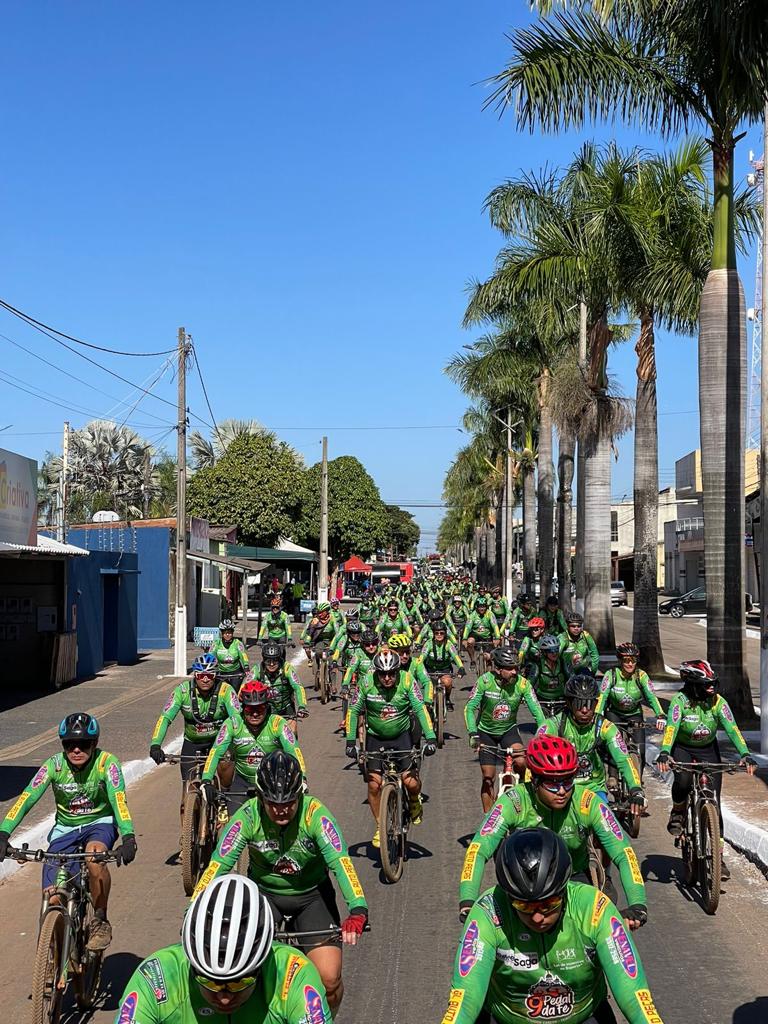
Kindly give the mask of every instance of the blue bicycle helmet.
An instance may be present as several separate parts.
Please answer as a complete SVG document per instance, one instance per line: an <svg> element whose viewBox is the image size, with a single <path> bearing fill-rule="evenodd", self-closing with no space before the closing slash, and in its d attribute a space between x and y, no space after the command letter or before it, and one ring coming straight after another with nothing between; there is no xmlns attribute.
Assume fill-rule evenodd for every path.
<svg viewBox="0 0 768 1024"><path fill-rule="evenodd" d="M58 729L59 738L63 742L75 740L87 740L95 743L99 740L100 730L98 720L93 716L84 712L77 712L66 716L61 722Z"/></svg>
<svg viewBox="0 0 768 1024"><path fill-rule="evenodd" d="M217 657L213 654L208 652L199 656L193 663L191 669L193 673L208 673L217 672L218 666Z"/></svg>

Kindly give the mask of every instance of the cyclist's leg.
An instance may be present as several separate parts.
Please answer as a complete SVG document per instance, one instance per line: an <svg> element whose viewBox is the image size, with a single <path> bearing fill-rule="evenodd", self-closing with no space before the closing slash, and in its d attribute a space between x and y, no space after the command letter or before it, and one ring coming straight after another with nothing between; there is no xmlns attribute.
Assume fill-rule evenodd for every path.
<svg viewBox="0 0 768 1024"><path fill-rule="evenodd" d="M446 703L450 709L453 707L452 702L452 692L453 678L452 671L441 675L440 679L444 687Z"/></svg>
<svg viewBox="0 0 768 1024"><path fill-rule="evenodd" d="M95 910L102 911L106 914L111 884L111 877L107 864L90 859L87 863L89 879L89 887ZM85 850L89 853L102 853L112 849L117 839L117 828L111 823L95 823L81 828L81 840L86 843Z"/></svg>
<svg viewBox="0 0 768 1024"><path fill-rule="evenodd" d="M195 770L196 764L193 758L198 757L204 761L212 744L209 740L204 743L197 743L185 737L181 749L179 763L182 787L180 805L180 818L183 825L184 800L187 782L189 778Z"/></svg>
<svg viewBox="0 0 768 1024"><path fill-rule="evenodd" d="M340 1006L343 996L341 939L337 937L315 938L300 941L300 947L317 969L325 988L330 1009L335 1014ZM315 889L301 896L302 907L294 917L295 930L299 932L308 931L318 931L335 927L341 923L332 882L327 878Z"/></svg>
<svg viewBox="0 0 768 1024"><path fill-rule="evenodd" d="M524 779L525 775L526 765L524 752L525 748L517 725L516 724L508 729L498 741L500 747L513 749L513 763L514 769L520 779Z"/></svg>
<svg viewBox="0 0 768 1024"><path fill-rule="evenodd" d="M481 749L479 753L479 759L482 777L481 788L481 800L484 813L488 812L493 804L495 783L498 761L492 750ZM486 732L479 731L480 744L484 747L494 747L498 745L498 737Z"/></svg>
<svg viewBox="0 0 768 1024"><path fill-rule="evenodd" d="M692 785L692 774L684 771L677 771L674 775L671 791L672 801L672 807L667 828L674 835L679 835L682 831L685 819L685 807ZM674 743L671 752L671 759L680 764L689 764L695 760L701 760L698 752L680 743Z"/></svg>
<svg viewBox="0 0 768 1024"><path fill-rule="evenodd" d="M61 905L61 899L54 894L57 874L63 865L70 877L78 870L75 863L61 865L54 862L45 861L42 868L42 887L45 894L49 896L51 905ZM61 853L76 852L81 842L81 828L74 828L57 837L50 841L48 848L48 853Z"/></svg>
<svg viewBox="0 0 768 1024"><path fill-rule="evenodd" d="M375 821L378 823L381 790L383 778L382 773L383 764L381 756L369 756L367 761L368 779L368 804ZM366 752L375 755L380 751L384 749L384 745L387 741L381 739L368 732L366 738Z"/></svg>
<svg viewBox="0 0 768 1024"><path fill-rule="evenodd" d="M248 789L253 787L253 783L235 771L233 777L231 784L225 795L228 812L231 817L239 810L248 799Z"/></svg>

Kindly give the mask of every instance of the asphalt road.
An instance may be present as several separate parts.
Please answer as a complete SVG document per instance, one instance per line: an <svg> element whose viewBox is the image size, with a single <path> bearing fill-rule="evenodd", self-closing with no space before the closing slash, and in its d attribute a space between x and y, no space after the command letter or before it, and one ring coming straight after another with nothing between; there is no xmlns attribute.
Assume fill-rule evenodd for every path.
<svg viewBox="0 0 768 1024"><path fill-rule="evenodd" d="M458 881L465 847L481 818L478 765L468 748L461 710L468 693L458 693L458 711L448 718L453 734L443 750L425 763L424 786L428 798L423 824L413 829L410 858L398 885L383 884L377 854L368 843L374 829L361 777L345 758L341 736L333 732L340 718L339 708L310 701L311 717L302 725L301 742L307 759L311 792L327 803L339 819L370 903L372 931L358 947L345 955L346 998L337 1019L340 1024L428 1024L442 1020L460 926L457 919ZM667 1024L763 1024L768 1018L768 987L763 970L768 917L768 882L750 864L732 852L729 858L733 874L715 918L707 917L692 896L677 883L678 860L665 827L669 791L658 782L649 780L650 815L635 846L648 884L650 919L637 940L658 1009ZM139 855L131 867L114 870L110 912L115 937L105 961L103 1000L92 1019L97 1023L112 1022L124 984L140 958L177 939L185 903L178 864L177 768L163 765L129 789L129 803L137 824ZM27 866L0 887L0 908L6 952L0 963L0 979L7 1018L20 1024L29 1018L29 981L34 953L39 892L39 868ZM162 687L118 713L152 722L162 701ZM39 723L57 719L40 705L36 712ZM39 763L36 750L21 758L26 766ZM142 756L147 747L133 743L132 757ZM73 1012L68 1024L89 1019Z"/></svg>

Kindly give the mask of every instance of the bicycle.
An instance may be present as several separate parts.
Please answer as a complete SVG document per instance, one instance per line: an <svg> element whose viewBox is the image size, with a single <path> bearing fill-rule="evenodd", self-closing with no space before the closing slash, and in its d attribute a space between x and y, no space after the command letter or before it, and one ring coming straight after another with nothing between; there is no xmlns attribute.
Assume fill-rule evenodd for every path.
<svg viewBox="0 0 768 1024"><path fill-rule="evenodd" d="M433 718L436 737L436 744L439 750L443 748L445 740L445 722L447 711L447 705L446 690L442 678L447 673L439 672L430 672L429 676L432 681L434 689L433 706Z"/></svg>
<svg viewBox="0 0 768 1024"><path fill-rule="evenodd" d="M120 861L120 848L104 853L86 853L84 849L69 853L50 853L41 849L29 850L27 843L18 848L9 847L9 855L19 862L59 863L54 892L43 894L37 946L33 968L31 1001L32 1005L31 1024L58 1024L68 984L72 981L76 1003L80 1010L92 1010L97 997L102 968L103 950L93 951L87 949L89 929L96 916L89 888L88 861L93 860L104 863ZM79 862L79 872L70 877L66 864ZM62 902L52 905L51 898L54 894Z"/></svg>
<svg viewBox="0 0 768 1024"><path fill-rule="evenodd" d="M617 817L629 836L634 839L638 838L640 831L641 813L632 813L628 785L612 763L608 767L607 780L608 790L613 799L615 813ZM627 724L615 723L625 741L629 758L633 765L639 779L641 776L641 766L639 737L646 727L644 723L637 722Z"/></svg>
<svg viewBox="0 0 768 1024"><path fill-rule="evenodd" d="M698 762L682 765L670 760L669 764L674 772L689 772L692 776L692 785L687 798L683 832L675 840L675 847L681 850L684 867L684 884L688 886L698 885L701 892L703 908L708 915L715 915L719 904L722 867L722 853L718 803L711 777L716 772L733 774L747 769L740 766L727 763L706 763Z"/></svg>
<svg viewBox="0 0 768 1024"><path fill-rule="evenodd" d="M313 646L312 659L314 663L314 691L319 691L321 704L326 705L332 696L332 678L333 672L329 662L330 658L328 646L324 640L320 640Z"/></svg>
<svg viewBox="0 0 768 1024"><path fill-rule="evenodd" d="M195 755L185 756L179 755L167 758L167 764L193 762L193 767L184 787L184 808L181 827L181 852L182 882L186 896L191 896L210 859L216 845L219 829L228 821L228 815L225 796L222 792L218 775L211 781L217 793L215 801L209 803L202 785L201 773L206 759Z"/></svg>
<svg viewBox="0 0 768 1024"><path fill-rule="evenodd" d="M496 777L494 789L494 800L499 798L519 783L520 777L514 769L513 761L515 756L520 757L520 752L515 752L512 747L504 748L480 743L477 748L478 753L483 750L489 752L499 760L504 762L500 766Z"/></svg>
<svg viewBox="0 0 768 1024"><path fill-rule="evenodd" d="M402 779L402 773L396 761L397 756L412 755L412 764L420 761L421 753L419 748L413 747L406 750L382 750L373 755L382 761L381 773L382 777L378 823L381 844L380 849L382 870L385 876L390 882L395 883L402 877L407 848L407 837L411 825L410 800ZM364 761L371 760L371 754L362 751L361 757Z"/></svg>

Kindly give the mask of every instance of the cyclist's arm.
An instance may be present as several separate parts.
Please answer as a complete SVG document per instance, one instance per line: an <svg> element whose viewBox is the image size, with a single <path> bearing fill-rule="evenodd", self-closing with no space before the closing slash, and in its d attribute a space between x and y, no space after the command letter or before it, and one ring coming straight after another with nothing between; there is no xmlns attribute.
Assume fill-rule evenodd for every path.
<svg viewBox="0 0 768 1024"><path fill-rule="evenodd" d="M469 914L459 944L455 961L448 1007L441 1024L475 1024L482 1010L496 958L497 941L495 928L482 908L475 904ZM468 973L462 957L466 933L472 928L471 936L477 936L471 943L475 959Z"/></svg>
<svg viewBox="0 0 768 1024"><path fill-rule="evenodd" d="M601 737L605 743L610 756L625 782L629 790L641 788L641 780L633 762L628 755L624 741L617 727L607 720L603 720L601 727Z"/></svg>
<svg viewBox="0 0 768 1024"><path fill-rule="evenodd" d="M608 987L621 1011L629 1024L664 1024L655 1008L641 960L630 931L623 926L619 911L610 902L594 931L593 938L599 963L605 976Z"/></svg>
<svg viewBox="0 0 768 1024"><path fill-rule="evenodd" d="M476 900L479 896L485 867L488 860L492 859L498 847L507 834L520 825L520 816L511 800L505 796L497 801L486 815L468 847L465 855L460 878L459 897L461 902Z"/></svg>
<svg viewBox="0 0 768 1024"><path fill-rule="evenodd" d="M229 684L226 683L222 685L222 689L226 688L224 691L224 704L228 717L232 718L240 713L241 707L238 695L234 688Z"/></svg>
<svg viewBox="0 0 768 1024"><path fill-rule="evenodd" d="M253 810L246 804L230 818L227 828L223 829L209 863L199 880L193 892L193 899L201 892L218 876L232 871L237 863L240 855L254 835L253 822Z"/></svg>
<svg viewBox="0 0 768 1024"><path fill-rule="evenodd" d="M10 835L18 826L31 808L36 804L51 783L54 770L53 758L49 758L39 769L11 807L0 825L0 830Z"/></svg>
<svg viewBox="0 0 768 1024"><path fill-rule="evenodd" d="M412 709L422 727L424 738L428 741L435 741L435 735L430 715L425 705L419 689L411 681L407 686L407 692Z"/></svg>
<svg viewBox="0 0 768 1024"><path fill-rule="evenodd" d="M296 699L296 704L298 709L307 709L307 700L305 688L301 684L297 675L292 665L286 665L284 674Z"/></svg>
<svg viewBox="0 0 768 1024"><path fill-rule="evenodd" d="M464 713L467 730L470 734L478 732L477 721L482 703L485 686L482 678L477 680L465 707Z"/></svg>
<svg viewBox="0 0 768 1024"><path fill-rule="evenodd" d="M600 692L596 708L596 715L603 715L608 702L608 698L613 681L613 671L608 669L604 674L600 684Z"/></svg>
<svg viewBox="0 0 768 1024"><path fill-rule="evenodd" d="M227 719L222 725L207 756L204 767L202 777L202 781L211 781L215 774L219 763L229 747L233 736L233 727L234 719Z"/></svg>
<svg viewBox="0 0 768 1024"><path fill-rule="evenodd" d="M145 977L139 965L130 978L123 993L115 1019L115 1024L121 1024L126 1021L130 1021L136 1024L163 1024L167 1019L167 1005L168 993L161 991L157 993Z"/></svg>
<svg viewBox="0 0 768 1024"><path fill-rule="evenodd" d="M490 612L490 621L492 634L495 639L500 639L500 632L498 624L494 615Z"/></svg>
<svg viewBox="0 0 768 1024"><path fill-rule="evenodd" d="M717 719L742 758L749 754L749 750L741 732L736 724L730 707L723 697L719 697L716 709Z"/></svg>
<svg viewBox="0 0 768 1024"><path fill-rule="evenodd" d="M249 659L244 644L239 640L237 641L238 647L238 657L241 668L246 672L249 668Z"/></svg>
<svg viewBox="0 0 768 1024"><path fill-rule="evenodd" d="M678 694L672 700L669 705L667 715L667 721L662 740L661 753L669 753L675 742L684 713L681 696Z"/></svg>
<svg viewBox="0 0 768 1024"><path fill-rule="evenodd" d="M459 670L463 669L463 662L454 644L449 643L446 648L448 650L453 665Z"/></svg>
<svg viewBox="0 0 768 1024"><path fill-rule="evenodd" d="M360 656L357 652L351 659L345 672L342 681L342 689L344 690L348 689L357 670L360 663Z"/></svg>
<svg viewBox="0 0 768 1024"><path fill-rule="evenodd" d="M537 696L532 685L526 678L522 677L518 683L523 698L528 708L534 719L537 730L545 721L545 717Z"/></svg>
<svg viewBox="0 0 768 1024"><path fill-rule="evenodd" d="M262 640L266 639L268 635L268 619L266 616L259 631L257 639Z"/></svg>
<svg viewBox="0 0 768 1024"><path fill-rule="evenodd" d="M651 709L657 718L664 718L664 713L654 689L653 684L648 675L644 671L640 671L638 675L638 684L644 695Z"/></svg>
<svg viewBox="0 0 768 1024"><path fill-rule="evenodd" d="M114 756L110 755L106 758L103 766L106 790L109 802L112 809L116 825L121 836L136 833L126 801L125 785L121 764Z"/></svg>
<svg viewBox="0 0 768 1024"><path fill-rule="evenodd" d="M282 981L281 996L284 1001L283 1014L280 1024L304 1024L310 1020L313 1024L332 1024L333 1019L319 974L313 964L298 952L291 960L301 962L291 980L287 977ZM287 993L283 998L282 993L287 987Z"/></svg>
<svg viewBox="0 0 768 1024"><path fill-rule="evenodd" d="M362 887L349 855L348 847L337 821L321 803L315 801L316 805L311 817L308 831L318 847L327 867L333 874L351 913L357 910L368 910L367 904Z"/></svg>
<svg viewBox="0 0 768 1024"><path fill-rule="evenodd" d="M295 735L286 721L283 719L274 721L273 730L277 734L280 745L285 752L295 757L299 763L302 773L306 776L306 767L303 755L299 746Z"/></svg>
<svg viewBox="0 0 768 1024"><path fill-rule="evenodd" d="M346 732L346 741L354 743L357 738L357 731L359 716L364 707L365 701L364 684L362 680L357 688L357 694L355 700L349 702L347 711Z"/></svg>
<svg viewBox="0 0 768 1024"><path fill-rule="evenodd" d="M591 634L585 634L585 639L587 647L587 658L593 675L597 672L599 665L599 653L594 639Z"/></svg>
<svg viewBox="0 0 768 1024"><path fill-rule="evenodd" d="M168 729L180 710L182 702L181 686L177 686L168 699L155 726L151 740L151 745L161 745L165 738Z"/></svg>
<svg viewBox="0 0 768 1024"><path fill-rule="evenodd" d="M580 815L619 871L622 886L629 906L640 905L647 907L647 898L645 886L635 853L614 814L608 806L594 791L581 787L580 808ZM575 793L573 800L579 798Z"/></svg>
<svg viewBox="0 0 768 1024"><path fill-rule="evenodd" d="M463 641L464 640L468 639L471 633L471 628L473 624L474 613L467 618L463 632L462 637Z"/></svg>

